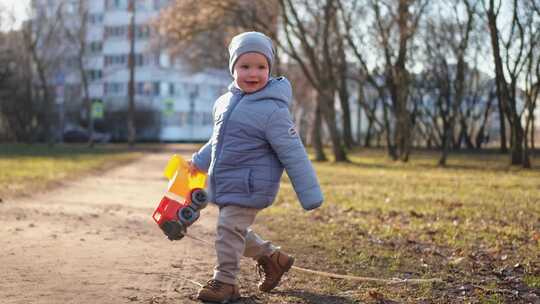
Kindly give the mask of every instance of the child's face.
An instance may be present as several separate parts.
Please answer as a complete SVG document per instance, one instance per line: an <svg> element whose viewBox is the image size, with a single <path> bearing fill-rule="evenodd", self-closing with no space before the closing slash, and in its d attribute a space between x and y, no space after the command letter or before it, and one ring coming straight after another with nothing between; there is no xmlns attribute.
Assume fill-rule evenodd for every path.
<svg viewBox="0 0 540 304"><path fill-rule="evenodd" d="M240 89L246 93L252 93L257 91L264 87L268 81L269 77L269 65L265 56L255 52L250 52L241 55L237 60L234 66L234 72L233 76L236 84Z"/></svg>

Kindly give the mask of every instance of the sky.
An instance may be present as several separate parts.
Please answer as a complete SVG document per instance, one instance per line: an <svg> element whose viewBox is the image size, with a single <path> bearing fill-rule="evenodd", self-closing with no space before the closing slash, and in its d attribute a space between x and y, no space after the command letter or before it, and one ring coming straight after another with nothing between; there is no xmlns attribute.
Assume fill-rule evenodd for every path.
<svg viewBox="0 0 540 304"><path fill-rule="evenodd" d="M0 0L0 15L2 16L0 26L0 30L5 31L15 28L19 28L21 24L27 17L27 11L30 0ZM6 20L9 16L11 11L15 17L15 22L13 25L11 20Z"/></svg>

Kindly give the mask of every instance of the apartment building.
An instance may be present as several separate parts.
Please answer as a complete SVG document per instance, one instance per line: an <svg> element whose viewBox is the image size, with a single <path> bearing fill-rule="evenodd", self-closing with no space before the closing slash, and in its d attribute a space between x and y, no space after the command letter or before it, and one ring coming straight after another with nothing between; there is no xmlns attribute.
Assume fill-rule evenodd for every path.
<svg viewBox="0 0 540 304"><path fill-rule="evenodd" d="M182 141L207 140L212 133L212 107L216 98L224 92L231 79L226 70L207 70L193 74L179 59L170 56L149 24L172 0L136 0L134 37L135 43L135 100L137 137L141 140ZM127 135L127 122L129 70L128 63L130 48L130 22L132 13L129 9L129 0L33 0L33 6L36 13L49 19L62 17L62 22L67 29L75 32L81 28L81 20L87 19L84 32L86 48L83 62L89 83L88 92L95 109L94 116L97 128L112 134L115 140L124 140ZM57 101L61 106L67 124L86 114L82 103L83 89L77 62L77 45L66 36L62 43L67 44L62 48L61 63L54 70L53 75ZM83 11L87 11L86 19L81 17Z"/></svg>

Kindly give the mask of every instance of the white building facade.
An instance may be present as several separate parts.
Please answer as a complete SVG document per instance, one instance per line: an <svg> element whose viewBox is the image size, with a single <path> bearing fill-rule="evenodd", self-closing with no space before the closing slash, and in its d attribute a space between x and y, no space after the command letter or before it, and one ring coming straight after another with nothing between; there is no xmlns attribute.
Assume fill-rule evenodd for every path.
<svg viewBox="0 0 540 304"><path fill-rule="evenodd" d="M170 57L167 51L159 46L159 39L149 24L172 0L136 0L134 37L135 43L135 103L137 136L138 140L181 141L203 141L210 137L213 125L212 112L213 102L224 92L231 79L227 71L211 70L192 74L180 61ZM54 18L60 4L64 24L73 29L81 26L81 3L88 12L85 33L86 50L84 57L84 65L89 83L89 96L93 104L100 111L93 111L97 130L111 134L115 140L124 140L127 136L127 121L129 72L128 63L130 48L130 27L131 13L128 0L45 0L34 0L33 5L37 12L46 13L48 18ZM61 64L53 71L55 82L57 98L62 104L68 123L74 116L85 117L85 112L82 101L83 91L80 74L77 63L77 47L73 44L73 51L66 52Z"/></svg>

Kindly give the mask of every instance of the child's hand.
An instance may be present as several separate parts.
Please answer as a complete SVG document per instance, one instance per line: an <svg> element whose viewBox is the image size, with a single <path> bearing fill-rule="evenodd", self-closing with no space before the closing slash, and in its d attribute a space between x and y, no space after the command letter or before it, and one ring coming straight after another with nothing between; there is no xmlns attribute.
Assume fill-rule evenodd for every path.
<svg viewBox="0 0 540 304"><path fill-rule="evenodd" d="M191 175L194 175L200 172L201 172L197 167L192 161L193 160L188 160L190 161L187 161L188 166L188 170Z"/></svg>

